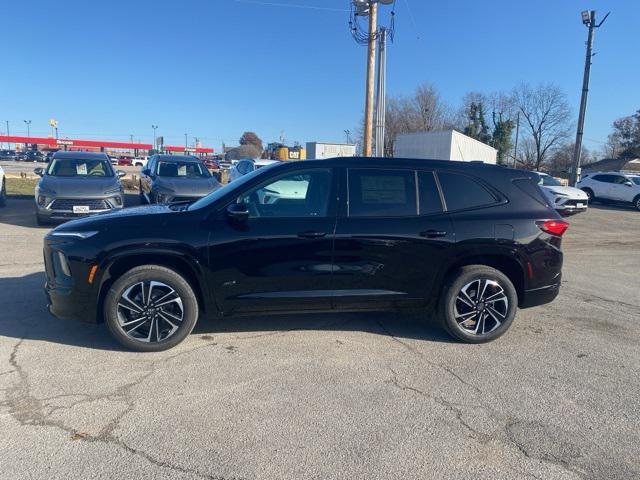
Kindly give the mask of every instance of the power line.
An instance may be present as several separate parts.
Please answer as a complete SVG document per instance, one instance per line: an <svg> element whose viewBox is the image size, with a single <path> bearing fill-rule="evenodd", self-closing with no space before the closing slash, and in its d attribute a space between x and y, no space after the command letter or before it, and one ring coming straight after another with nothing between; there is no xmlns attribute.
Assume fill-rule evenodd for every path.
<svg viewBox="0 0 640 480"><path fill-rule="evenodd" d="M404 0L407 10L408 13L412 23L417 35L417 38L420 39L420 32L417 25L415 18L413 14L408 0Z"/></svg>
<svg viewBox="0 0 640 480"><path fill-rule="evenodd" d="M295 4L289 4L285 3L264 1L256 0L233 0L234 2L239 3L252 4L264 6L269 6L276 7L306 9L326 11L343 12L347 12L350 10L331 7L325 7L309 5Z"/></svg>

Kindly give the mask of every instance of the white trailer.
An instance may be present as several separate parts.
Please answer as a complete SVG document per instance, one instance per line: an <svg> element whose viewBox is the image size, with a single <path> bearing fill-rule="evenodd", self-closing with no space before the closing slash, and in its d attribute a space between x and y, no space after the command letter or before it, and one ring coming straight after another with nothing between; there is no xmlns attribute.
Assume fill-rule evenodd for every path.
<svg viewBox="0 0 640 480"><path fill-rule="evenodd" d="M394 158L406 158L459 161L479 161L490 164L497 164L497 150L490 146L454 130L423 132L399 135L396 139L394 146Z"/></svg>
<svg viewBox="0 0 640 480"><path fill-rule="evenodd" d="M356 156L356 145L352 144L340 144L316 142L307 142L306 147L307 159L325 159L339 157L352 157Z"/></svg>

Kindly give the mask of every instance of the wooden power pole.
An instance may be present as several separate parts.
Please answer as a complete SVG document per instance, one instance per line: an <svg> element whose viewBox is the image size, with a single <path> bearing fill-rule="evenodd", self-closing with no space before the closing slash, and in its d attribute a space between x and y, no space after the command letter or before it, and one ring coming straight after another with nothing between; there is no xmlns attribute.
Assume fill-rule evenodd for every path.
<svg viewBox="0 0 640 480"><path fill-rule="evenodd" d="M374 109L374 95L376 60L376 50L377 40L376 36L377 30L377 13L378 7L377 2L371 2L369 12L369 32L368 45L367 68L366 90L365 111L364 140L364 145L363 152L365 157L372 157L373 147L373 131Z"/></svg>

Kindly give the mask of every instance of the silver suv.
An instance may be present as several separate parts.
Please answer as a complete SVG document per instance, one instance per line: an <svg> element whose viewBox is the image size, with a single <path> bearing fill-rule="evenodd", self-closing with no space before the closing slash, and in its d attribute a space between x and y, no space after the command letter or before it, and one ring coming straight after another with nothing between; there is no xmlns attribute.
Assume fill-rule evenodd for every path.
<svg viewBox="0 0 640 480"><path fill-rule="evenodd" d="M121 209L124 204L124 190L119 178L127 174L123 171L114 171L108 156L103 153L75 152L56 152L46 168L37 168L33 171L42 177L35 188L35 207L37 224L42 225L54 221L61 221L115 209Z"/></svg>
<svg viewBox="0 0 640 480"><path fill-rule="evenodd" d="M636 175L620 172L593 172L585 175L576 186L585 192L591 201L605 201L625 203L631 203L638 210L640 210L640 177Z"/></svg>

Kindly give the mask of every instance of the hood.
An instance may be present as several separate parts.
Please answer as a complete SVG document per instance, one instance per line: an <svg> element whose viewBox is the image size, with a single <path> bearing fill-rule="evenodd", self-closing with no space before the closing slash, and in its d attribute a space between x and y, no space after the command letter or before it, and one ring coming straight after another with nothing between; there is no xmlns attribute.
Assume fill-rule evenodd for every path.
<svg viewBox="0 0 640 480"><path fill-rule="evenodd" d="M39 188L55 192L56 195L60 195L66 197L95 196L100 196L121 186L117 177L89 177L85 178L81 177L59 177L45 175L39 182Z"/></svg>
<svg viewBox="0 0 640 480"><path fill-rule="evenodd" d="M56 231L73 231L81 228L85 230L91 229L100 230L102 227L107 226L112 222L122 219L132 217L140 217L141 221L147 221L152 222L156 215L171 213L177 213L165 205L157 204L121 209L117 209L102 213L76 219L69 221L55 228Z"/></svg>
<svg viewBox="0 0 640 480"><path fill-rule="evenodd" d="M215 190L221 186L214 178L184 178L158 177L154 182L154 187L170 191L182 196L203 196Z"/></svg>
<svg viewBox="0 0 640 480"><path fill-rule="evenodd" d="M554 196L554 192L557 192L557 194L563 195L576 200L587 200L588 198L587 194L580 189L568 186L542 186L543 191L551 196Z"/></svg>

